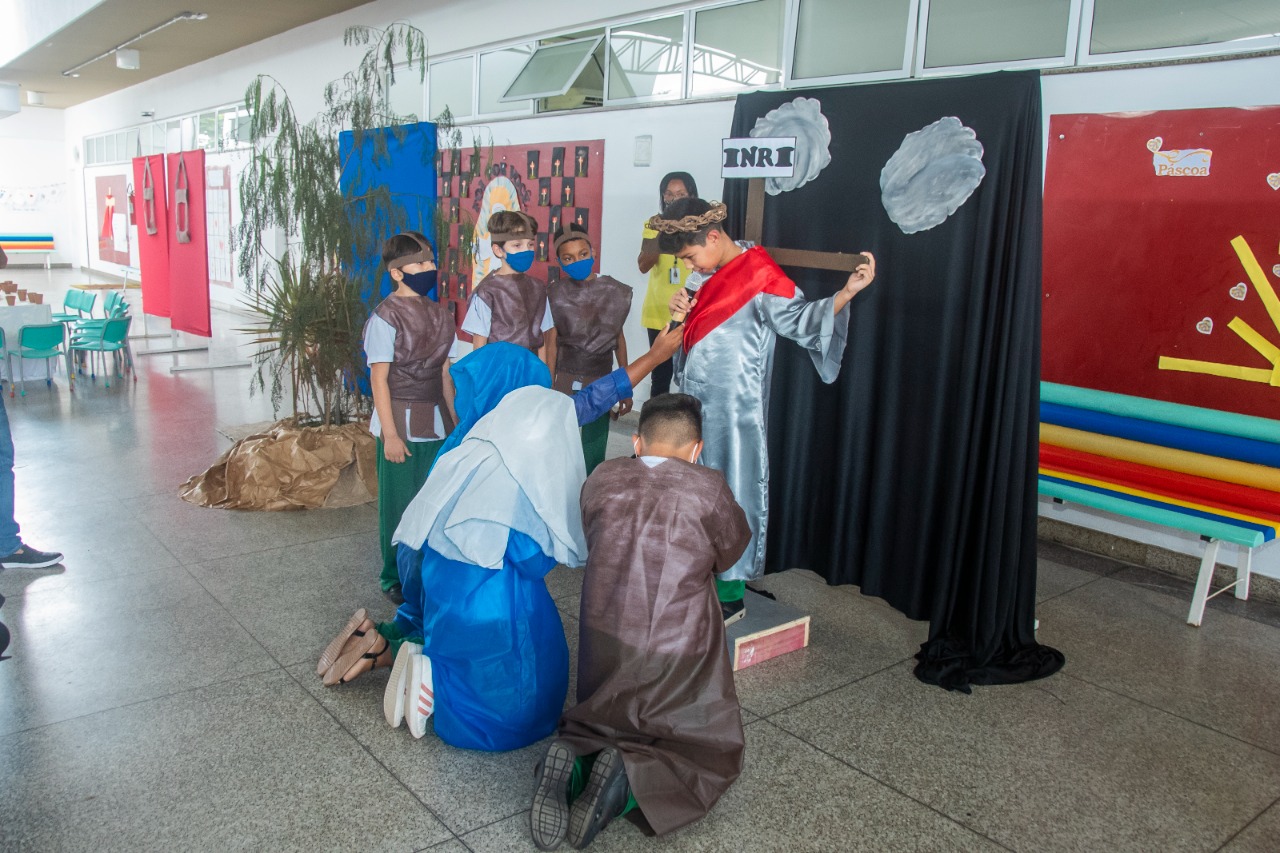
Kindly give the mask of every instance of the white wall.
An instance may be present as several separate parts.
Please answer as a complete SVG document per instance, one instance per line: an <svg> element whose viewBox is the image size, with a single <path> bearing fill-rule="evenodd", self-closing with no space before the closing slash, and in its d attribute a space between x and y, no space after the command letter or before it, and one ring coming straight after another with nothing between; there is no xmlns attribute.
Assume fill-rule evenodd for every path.
<svg viewBox="0 0 1280 853"><path fill-rule="evenodd" d="M61 110L24 107L18 113L0 120L0 192L0 230L20 233L53 232L57 249L51 258L53 263L65 263L78 256L73 218L80 205L79 197L80 171L67 161L65 153L63 116ZM43 264L43 256L15 256L10 258L11 264Z"/></svg>
<svg viewBox="0 0 1280 853"><path fill-rule="evenodd" d="M304 118L320 107L322 85L351 67L363 49L341 47L343 28L356 22L380 27L403 19L425 30L434 56L510 39L528 38L621 15L657 11L651 4L627 0L591 4L589 13L574 0L548 0L533 7L523 0L492 0L484 5L484 27L476 27L473 3L448 2L425 8L419 0L381 0L65 111L68 148L79 145L82 137L138 124L142 110L153 110L160 119L238 101L256 73L273 74L290 93ZM716 150L732 116L732 100L659 107L604 111L489 123L496 145L600 138L606 141L602 270L643 292L644 281L634 267L641 221L654 211L658 178L670 169L685 169L696 175L703 197L716 197L720 191ZM1280 56L1151 68L1054 74L1043 78L1044 133L1051 114L1107 112L1273 104L1280 100L1272 81L1280 79ZM1072 509L1064 520L1188 553L1200 553L1197 538L1115 521L1108 516ZM638 134L653 135L654 155L651 167L632 166L633 141ZM1255 564L1264 573L1280 578L1280 547L1264 548ZM635 315L626 328L632 349L643 349L646 341Z"/></svg>

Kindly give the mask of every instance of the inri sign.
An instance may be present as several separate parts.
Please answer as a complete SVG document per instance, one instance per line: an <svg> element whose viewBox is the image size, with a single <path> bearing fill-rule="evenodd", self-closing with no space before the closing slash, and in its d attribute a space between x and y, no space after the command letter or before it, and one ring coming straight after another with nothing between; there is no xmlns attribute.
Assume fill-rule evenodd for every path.
<svg viewBox="0 0 1280 853"><path fill-rule="evenodd" d="M794 154L796 147L796 137L749 138L730 138L722 140L722 178L745 178L790 177L794 172Z"/></svg>

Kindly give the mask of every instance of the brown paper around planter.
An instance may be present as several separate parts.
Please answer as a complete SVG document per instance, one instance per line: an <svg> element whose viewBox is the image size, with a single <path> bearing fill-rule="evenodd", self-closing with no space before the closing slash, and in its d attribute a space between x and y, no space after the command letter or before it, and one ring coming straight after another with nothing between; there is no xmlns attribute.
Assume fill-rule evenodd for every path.
<svg viewBox="0 0 1280 853"><path fill-rule="evenodd" d="M365 424L298 428L282 421L267 431L250 435L234 444L210 468L186 481L179 489L180 496L190 503L208 507L278 511L283 510L347 507L370 502L377 498L375 441Z"/></svg>

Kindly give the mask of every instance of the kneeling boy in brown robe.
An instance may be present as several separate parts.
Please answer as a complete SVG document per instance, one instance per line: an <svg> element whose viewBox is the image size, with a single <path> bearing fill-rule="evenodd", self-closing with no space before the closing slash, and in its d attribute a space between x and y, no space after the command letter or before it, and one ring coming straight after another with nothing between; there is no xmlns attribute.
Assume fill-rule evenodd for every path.
<svg viewBox="0 0 1280 853"><path fill-rule="evenodd" d="M588 553L581 604L577 704L562 715L558 733L542 762L531 812L532 839L543 850L554 849L563 839L582 850L611 819L636 808L656 834L665 834L702 818L741 773L744 748L743 730L713 575L729 568L742 554L751 536L745 517L720 472L693 464L701 451L701 404L692 396L667 394L652 398L642 409L638 434L633 439L638 458L613 460L600 465L584 485L581 500Z"/></svg>

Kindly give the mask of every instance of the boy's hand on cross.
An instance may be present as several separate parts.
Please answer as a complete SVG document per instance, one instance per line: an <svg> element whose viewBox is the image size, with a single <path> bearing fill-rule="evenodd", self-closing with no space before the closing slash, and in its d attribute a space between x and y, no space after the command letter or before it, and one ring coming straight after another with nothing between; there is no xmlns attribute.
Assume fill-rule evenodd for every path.
<svg viewBox="0 0 1280 853"><path fill-rule="evenodd" d="M850 275L843 289L846 294L851 298L871 284L875 277L875 258L870 252L865 251L860 254L864 254L870 263L860 265Z"/></svg>

